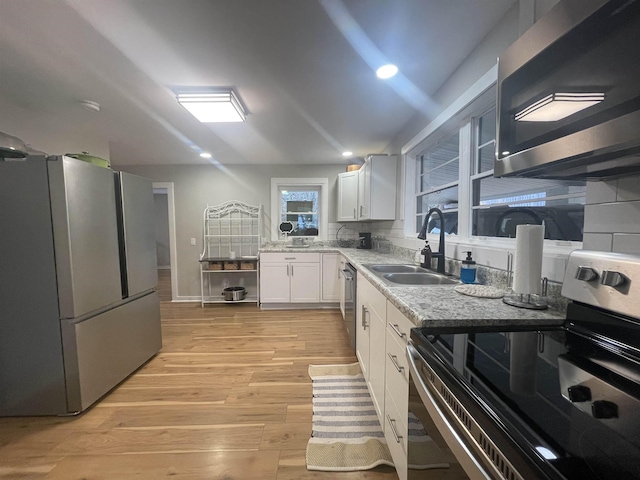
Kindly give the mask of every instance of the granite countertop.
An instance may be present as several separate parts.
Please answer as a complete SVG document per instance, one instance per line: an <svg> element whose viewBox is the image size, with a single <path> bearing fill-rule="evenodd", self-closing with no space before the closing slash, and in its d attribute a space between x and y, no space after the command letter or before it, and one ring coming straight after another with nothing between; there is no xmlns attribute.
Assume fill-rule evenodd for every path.
<svg viewBox="0 0 640 480"><path fill-rule="evenodd" d="M564 322L565 312L554 310L532 310L515 307L506 304L500 299L478 298L460 294L453 289L454 285L405 286L390 287L362 265L371 264L409 264L407 260L388 254L384 254L371 250L323 246L304 248L288 248L281 246L271 246L261 249L261 252L306 252L323 253L338 252L345 256L348 261L395 306L417 326L472 326L484 325L488 326L533 325L557 325Z"/></svg>

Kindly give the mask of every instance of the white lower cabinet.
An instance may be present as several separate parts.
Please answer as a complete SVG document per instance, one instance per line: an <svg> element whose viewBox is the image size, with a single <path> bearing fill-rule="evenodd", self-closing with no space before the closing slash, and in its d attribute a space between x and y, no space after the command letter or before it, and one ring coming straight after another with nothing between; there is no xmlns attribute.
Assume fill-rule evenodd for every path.
<svg viewBox="0 0 640 480"><path fill-rule="evenodd" d="M318 303L320 299L320 254L316 253L289 254L285 253L263 253L260 257L260 295L261 303Z"/></svg>
<svg viewBox="0 0 640 480"><path fill-rule="evenodd" d="M414 325L391 303L387 302L386 342L385 389L385 420L388 425L393 424L394 428L385 428L385 437L389 446L394 462L400 480L406 479L408 475L407 467L408 415L409 375L408 360L406 354L406 348L411 329Z"/></svg>
<svg viewBox="0 0 640 480"><path fill-rule="evenodd" d="M367 280L358 273L356 352L390 450L400 480L407 479L408 406L409 378L408 361L406 355L406 347L411 329L414 325Z"/></svg>
<svg viewBox="0 0 640 480"><path fill-rule="evenodd" d="M321 290L321 302L339 302L341 289L340 290L342 276L339 269L341 255L337 253L323 253L321 256L321 269L322 273Z"/></svg>

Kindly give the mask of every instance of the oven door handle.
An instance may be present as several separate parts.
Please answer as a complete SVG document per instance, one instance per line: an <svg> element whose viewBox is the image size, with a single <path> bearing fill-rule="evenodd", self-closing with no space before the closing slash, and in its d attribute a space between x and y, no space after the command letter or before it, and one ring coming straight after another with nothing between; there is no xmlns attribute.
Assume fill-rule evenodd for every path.
<svg viewBox="0 0 640 480"><path fill-rule="evenodd" d="M437 401L427 387L418 371L416 364L416 360L424 362L420 355L413 345L409 344L406 348L410 373L410 377L412 377L416 388L439 433L444 439L452 452L471 480L491 480L493 477L488 474L483 466L469 449L438 404Z"/></svg>

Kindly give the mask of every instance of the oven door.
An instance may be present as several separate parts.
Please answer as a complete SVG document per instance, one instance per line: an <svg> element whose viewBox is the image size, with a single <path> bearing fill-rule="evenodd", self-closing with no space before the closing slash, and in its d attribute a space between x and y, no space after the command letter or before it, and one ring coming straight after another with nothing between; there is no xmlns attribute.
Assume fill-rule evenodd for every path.
<svg viewBox="0 0 640 480"><path fill-rule="evenodd" d="M487 428L486 417L482 422L478 422L480 409L468 408L478 399L468 398L464 402L460 400L461 394L459 389L449 388L448 383L438 371L442 372L441 368L432 368L429 362L436 364L437 358L426 359L412 344L408 344L407 351L410 375L409 406L410 413L418 417L431 437L440 445L445 445L452 453L461 468L469 479L498 479L521 480L533 478L542 478L540 472L531 470L526 462L520 461L516 452L509 448L499 447L491 438L495 432Z"/></svg>

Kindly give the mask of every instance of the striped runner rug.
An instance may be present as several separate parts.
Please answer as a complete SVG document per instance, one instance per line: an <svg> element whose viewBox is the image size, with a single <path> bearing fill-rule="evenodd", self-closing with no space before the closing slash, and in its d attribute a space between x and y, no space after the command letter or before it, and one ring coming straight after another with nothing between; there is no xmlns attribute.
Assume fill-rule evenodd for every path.
<svg viewBox="0 0 640 480"><path fill-rule="evenodd" d="M313 383L313 404L312 435L307 445L306 458L308 470L337 471L353 471L370 469L382 464L393 466L392 458L389 450L364 378L358 363L347 365L309 365L309 374Z"/></svg>
<svg viewBox="0 0 640 480"><path fill-rule="evenodd" d="M370 469L380 465L394 466L389 450L364 378L358 363L343 365L309 365L309 372L313 385L313 404L312 435L307 445L306 458L308 470L337 471L353 471ZM412 446L408 460L408 468L418 470L449 467L443 453L427 433L419 419L414 414L409 414L408 419L409 428L408 439Z"/></svg>

